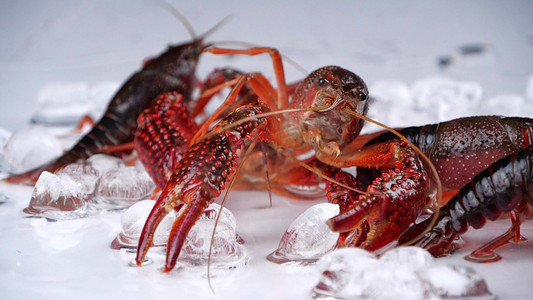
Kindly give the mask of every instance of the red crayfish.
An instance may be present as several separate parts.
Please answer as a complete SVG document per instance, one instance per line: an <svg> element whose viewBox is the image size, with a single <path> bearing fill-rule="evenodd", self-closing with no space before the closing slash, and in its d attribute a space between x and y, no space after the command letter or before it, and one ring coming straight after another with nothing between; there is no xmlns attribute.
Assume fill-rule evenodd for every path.
<svg viewBox="0 0 533 300"><path fill-rule="evenodd" d="M280 54L274 48L253 48L245 50L208 48L204 51L219 54L238 54L253 55L268 53L272 57L277 84L276 90L261 73L253 73L230 76L221 87L233 86L223 105L201 126L193 122L180 94L167 94L154 101L154 109L148 109L140 116L136 142L137 152L153 178L163 190L147 220L140 238L136 261L140 266L150 246L157 226L169 211L182 208L182 213L175 222L170 234L164 271L168 272L174 267L188 232L204 210L221 192L238 170L246 169L246 163L238 163L238 153L245 144L251 147L261 144L268 160L272 151L284 154L280 164L268 162L267 167L283 168L282 164L296 165L288 175L300 174L304 179L295 179L312 186L325 179L328 202L340 204L341 213L327 222L331 229L342 233L339 244L377 250L400 238L401 243L421 239L420 246L435 250L434 243L439 246L436 255L453 250L450 246L454 236L466 231L466 222L475 227L483 226L484 218L494 219L503 212L513 211L519 227L525 207L531 204L533 173L532 137L533 120L521 118L480 117L460 119L444 123L402 130L402 139L385 134L361 148L364 139L357 139L368 107L368 90L363 80L352 72L336 66L323 67L313 72L293 89L286 86ZM424 208L434 206L435 190L451 192L465 186L450 202L438 210L437 215L418 225L413 225ZM342 169L350 166L358 166L357 176L353 176ZM418 159L423 152L431 159L432 164ZM429 174L426 168L436 165L436 174ZM217 118L221 120L209 132L209 127ZM435 184L432 179L442 178L443 184ZM204 95L218 91L220 86L207 91ZM417 153L415 144L423 151ZM437 237L436 231L444 232Z"/></svg>

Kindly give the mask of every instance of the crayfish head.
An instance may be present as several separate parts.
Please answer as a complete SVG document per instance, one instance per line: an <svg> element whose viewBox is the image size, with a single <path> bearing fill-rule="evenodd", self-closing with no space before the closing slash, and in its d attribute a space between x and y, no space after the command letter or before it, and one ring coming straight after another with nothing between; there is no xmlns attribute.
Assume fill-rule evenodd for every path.
<svg viewBox="0 0 533 300"><path fill-rule="evenodd" d="M309 107L316 108L316 110L304 112L299 117L299 125L300 133L304 142L324 154L335 157L339 155L343 148L355 140L361 131L364 121L346 112L347 110L354 111L360 114L366 114L368 107L368 89L363 80L355 74L343 68L335 66L327 66L313 72L299 85L292 102L295 107Z"/></svg>

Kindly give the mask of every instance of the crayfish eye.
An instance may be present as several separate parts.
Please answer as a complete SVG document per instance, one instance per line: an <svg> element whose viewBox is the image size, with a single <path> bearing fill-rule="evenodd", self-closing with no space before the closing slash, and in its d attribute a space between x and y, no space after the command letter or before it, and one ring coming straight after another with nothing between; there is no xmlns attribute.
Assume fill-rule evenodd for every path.
<svg viewBox="0 0 533 300"><path fill-rule="evenodd" d="M367 95L364 93L360 93L359 98L363 101L367 99Z"/></svg>
<svg viewBox="0 0 533 300"><path fill-rule="evenodd" d="M320 80L319 78L318 84L322 87L326 84L327 80L323 78L321 78Z"/></svg>

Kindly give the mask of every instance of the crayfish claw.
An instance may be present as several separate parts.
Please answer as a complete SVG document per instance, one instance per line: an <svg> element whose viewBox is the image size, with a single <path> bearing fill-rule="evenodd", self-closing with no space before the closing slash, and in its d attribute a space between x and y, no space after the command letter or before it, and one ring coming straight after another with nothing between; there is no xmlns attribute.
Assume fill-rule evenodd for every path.
<svg viewBox="0 0 533 300"><path fill-rule="evenodd" d="M169 213L172 208L169 204L167 200L168 196L168 191L165 191L165 193L161 195L159 199L155 204L148 217L141 233L137 250L136 261L137 266L141 266L148 251L150 247L154 246L153 240L155 232L157 228L165 216ZM182 204L180 203L174 207L176 207Z"/></svg>
<svg viewBox="0 0 533 300"><path fill-rule="evenodd" d="M184 208L180 211L180 215L176 219L170 232L167 248L167 252L165 266L163 272L167 273L174 268L184 243L189 232L209 204L211 198L207 190L200 188L194 193L194 198L201 201L192 201L192 204L186 204Z"/></svg>

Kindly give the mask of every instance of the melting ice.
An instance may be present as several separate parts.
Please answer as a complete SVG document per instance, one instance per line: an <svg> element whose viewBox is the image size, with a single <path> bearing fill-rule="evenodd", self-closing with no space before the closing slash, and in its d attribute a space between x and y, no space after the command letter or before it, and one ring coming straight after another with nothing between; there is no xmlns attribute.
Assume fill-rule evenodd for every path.
<svg viewBox="0 0 533 300"><path fill-rule="evenodd" d="M357 248L344 248L336 250L322 257L318 263L321 274L319 282L313 290L313 297L323 299L463 299L495 299L488 289L484 280L470 268L461 266L439 264L426 250L416 247L398 247L385 253L379 258L367 251Z"/></svg>
<svg viewBox="0 0 533 300"><path fill-rule="evenodd" d="M331 231L325 222L329 219L339 214L339 208L337 204L322 203L310 207L293 221L280 241L278 249L268 256L268 259L276 263L295 262L312 262L317 260L324 254L334 249L338 240L339 234Z"/></svg>
<svg viewBox="0 0 533 300"><path fill-rule="evenodd" d="M103 111L118 85L115 83L102 82L91 86L86 83L80 82L78 83L73 82L69 83L52 83L45 86L39 91L37 99L38 108L31 120L33 123L50 125L76 125L85 116L90 116L95 119L99 119Z"/></svg>
<svg viewBox="0 0 533 300"><path fill-rule="evenodd" d="M155 203L153 200L143 200L136 203L127 209L122 213L120 221L121 225L121 231L113 242L111 247L114 249L127 248L136 248L145 222ZM176 218L176 211L172 211L164 217L154 234L154 246L161 246L166 245L172 225Z"/></svg>
<svg viewBox="0 0 533 300"><path fill-rule="evenodd" d="M134 167L118 166L120 167L108 171L101 176L98 182L95 193L95 199L100 207L107 209L120 209L125 208L142 199L148 198L156 186L144 169Z"/></svg>
<svg viewBox="0 0 533 300"><path fill-rule="evenodd" d="M219 269L230 269L245 264L248 259L243 242L236 233L236 220L230 211L224 208L219 219L212 245L211 260L212 267ZM189 232L182 248L178 261L178 268L183 267L190 268L196 266L204 266L208 263L208 259L213 229L217 216L220 211L220 205L213 202L204 212ZM129 248L136 248L145 222L156 201L146 200L134 204L121 215L121 231L112 243L110 247L114 249ZM162 220L154 235L154 246L166 246L172 226L179 213L172 211ZM154 252L150 251L147 260L159 261L163 264L164 257L161 258L161 251Z"/></svg>
<svg viewBox="0 0 533 300"><path fill-rule="evenodd" d="M69 219L83 217L104 209L119 209L126 208L138 201L147 198L156 186L143 169L138 167L127 167L120 159L106 155L98 154L83 162L74 163L66 166L55 173L43 172L36 183L29 205L24 211L25 213L44 216L50 219Z"/></svg>
<svg viewBox="0 0 533 300"><path fill-rule="evenodd" d="M13 133L3 146L3 162L1 163L6 171L12 173L20 173L40 166L61 155L63 151L59 142L47 129L41 126L31 126L17 131Z"/></svg>

